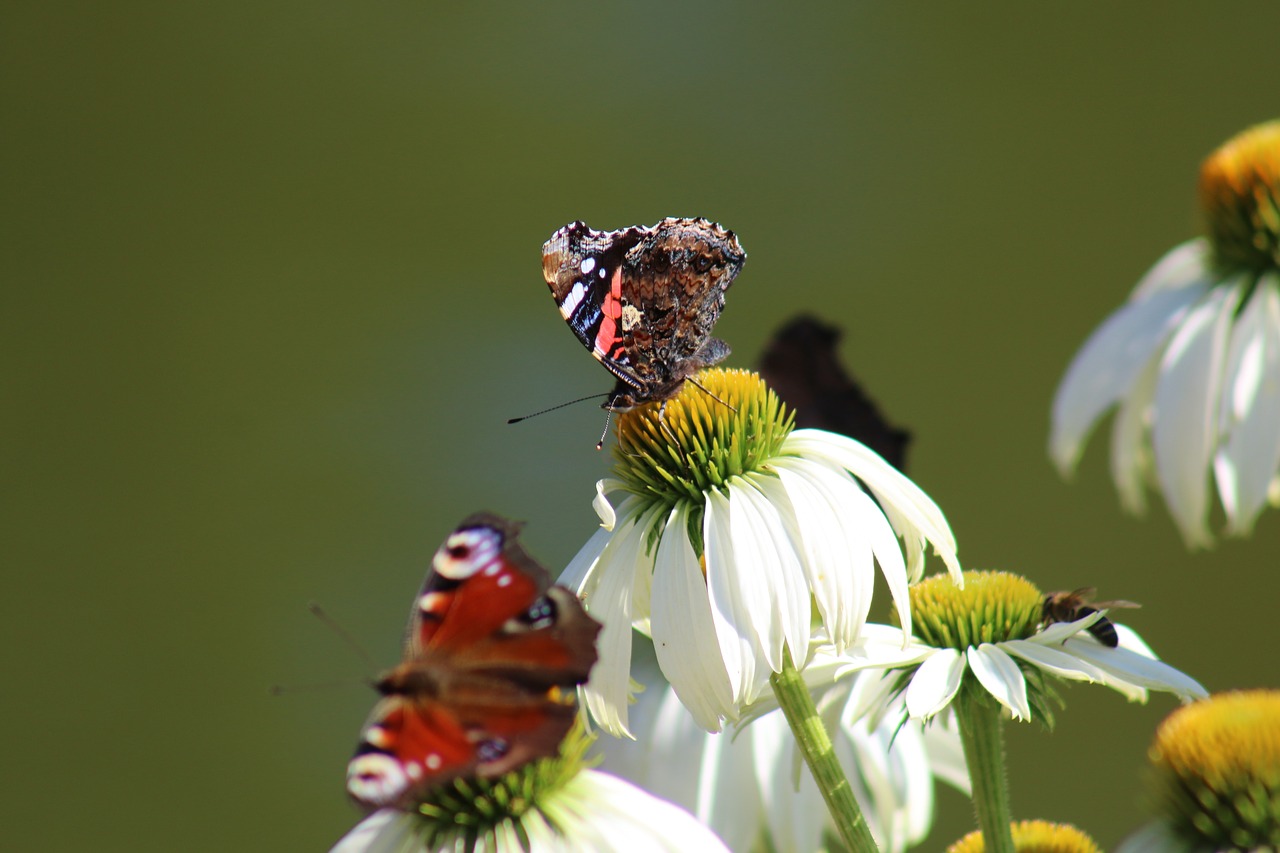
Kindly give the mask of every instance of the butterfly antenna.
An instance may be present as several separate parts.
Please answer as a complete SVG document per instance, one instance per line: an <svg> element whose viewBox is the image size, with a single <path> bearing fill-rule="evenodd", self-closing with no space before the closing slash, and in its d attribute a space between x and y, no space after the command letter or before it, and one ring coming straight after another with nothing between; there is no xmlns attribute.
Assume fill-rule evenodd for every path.
<svg viewBox="0 0 1280 853"><path fill-rule="evenodd" d="M600 438L595 447L597 451L602 450L605 440L607 436L613 412L611 409L606 409L606 421Z"/></svg>
<svg viewBox="0 0 1280 853"><path fill-rule="evenodd" d="M270 696L280 696L303 692L326 692L336 689L347 688L357 684L366 685L370 680L362 679L349 679L327 682L321 682L298 685L273 685L267 689Z"/></svg>
<svg viewBox="0 0 1280 853"><path fill-rule="evenodd" d="M590 395L556 405L549 408L519 417L508 419L507 424L513 424L553 411L588 400L608 396L608 392L604 393Z"/></svg>
<svg viewBox="0 0 1280 853"><path fill-rule="evenodd" d="M701 390L713 399L725 406L733 412L737 413L737 409L713 393L695 379L689 376L688 381Z"/></svg>
<svg viewBox="0 0 1280 853"><path fill-rule="evenodd" d="M376 672L382 668L367 651L347 630L331 617L327 613L319 603L311 602L308 606L308 610L339 637L366 663L370 671Z"/></svg>

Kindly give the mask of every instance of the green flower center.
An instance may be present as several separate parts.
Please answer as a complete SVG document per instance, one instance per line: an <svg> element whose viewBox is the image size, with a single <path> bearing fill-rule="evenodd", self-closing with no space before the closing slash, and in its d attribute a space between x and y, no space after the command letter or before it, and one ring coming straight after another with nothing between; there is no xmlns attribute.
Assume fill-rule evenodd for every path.
<svg viewBox="0 0 1280 853"><path fill-rule="evenodd" d="M914 634L933 647L963 650L983 643L996 643L1014 639L1024 639L1034 634L1041 619L1043 596L1036 586L1018 575L995 571L965 571L963 588L957 587L946 574L931 577L911 587L909 591Z"/></svg>
<svg viewBox="0 0 1280 853"><path fill-rule="evenodd" d="M1071 825L1051 823L1043 820L1027 820L1012 823L1011 827L1014 845L1018 853L1101 853L1101 849L1092 838ZM985 848L981 831L974 831L947 848L947 853L984 853Z"/></svg>
<svg viewBox="0 0 1280 853"><path fill-rule="evenodd" d="M584 756L594 739L580 724L574 727L562 742L558 756L536 760L494 779L458 779L435 788L416 808L421 819L421 837L430 850L439 845L458 850L499 849L498 838L515 833L523 839L524 835L520 822L523 815L533 810L543 811L542 804L559 792L584 768Z"/></svg>
<svg viewBox="0 0 1280 853"><path fill-rule="evenodd" d="M1175 711L1160 726L1149 754L1163 790L1163 802L1169 821L1183 837L1200 839L1213 849L1280 849L1280 690L1256 690L1220 694Z"/></svg>
<svg viewBox="0 0 1280 853"><path fill-rule="evenodd" d="M778 452L795 419L755 372L718 368L702 371L665 405L648 404L624 413L618 420L618 442L615 448L615 474L633 493L671 506L681 500L701 501L706 490L723 487L731 477L757 470Z"/></svg>
<svg viewBox="0 0 1280 853"><path fill-rule="evenodd" d="M1233 272L1243 270L1259 273L1268 269L1280 269L1280 119L1250 128L1231 139L1206 159L1201 168L1200 195L1216 263L1222 270Z"/></svg>

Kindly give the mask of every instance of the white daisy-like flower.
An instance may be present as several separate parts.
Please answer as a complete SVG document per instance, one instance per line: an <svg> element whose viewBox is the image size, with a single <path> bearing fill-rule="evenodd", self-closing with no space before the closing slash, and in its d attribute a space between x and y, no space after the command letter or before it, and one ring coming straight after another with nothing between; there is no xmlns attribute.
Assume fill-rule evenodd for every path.
<svg viewBox="0 0 1280 853"><path fill-rule="evenodd" d="M958 578L954 538L940 510L917 486L865 446L846 437L817 430L793 430L777 399L753 372L705 370L662 410L644 406L620 417L616 478L600 481L595 506L603 524L566 569L561 582L578 590L591 614L605 624L597 645L601 656L586 690L586 705L597 722L613 734L626 733L633 625L653 638L661 671L702 728L716 732L762 692L789 652L797 660L809 649L813 608L836 647L843 648L855 641L869 611L877 562L888 584L904 629L910 630L907 584L923 575L926 540Z"/></svg>
<svg viewBox="0 0 1280 853"><path fill-rule="evenodd" d="M764 834L767 849L801 853L825 849L825 839L835 834L825 804L809 773L803 771L794 736L780 710L767 711L737 731L711 734L698 724L663 679L651 657L635 667L645 687L629 715L638 740L603 737L596 744L604 759L603 768L629 779L661 797L684 806L735 850L757 849ZM967 792L968 779L958 734L952 722L941 720L926 729L914 721L902 725L889 714L876 726L858 713L890 682L881 672L868 672L830 684L838 660L812 660L805 670L806 680L830 687L817 704L878 848L896 853L921 842L932 828L935 778L940 778Z"/></svg>
<svg viewBox="0 0 1280 853"><path fill-rule="evenodd" d="M1200 683L1158 660L1152 650L1127 626L1108 622L1118 643L1114 648L1096 639L1089 631L1105 619L1105 610L1094 611L1077 620L1044 624L1044 595L1020 576L1001 572L966 572L964 589L957 588L945 577L933 577L911 588L916 637L904 647L899 628L868 624L856 645L842 653L842 674L870 668L906 670L905 703L909 718L927 720L947 709L965 684L988 693L1017 720L1030 721L1034 716L1051 723L1052 715L1043 676L1107 685L1132 701L1145 702L1150 689L1173 693L1185 702L1207 695Z"/></svg>
<svg viewBox="0 0 1280 853"><path fill-rule="evenodd" d="M1148 484L1160 490L1189 547L1212 545L1208 522L1211 474L1226 517L1226 533L1245 536L1268 501L1280 505L1280 120L1243 132L1208 158L1202 168L1200 189L1210 234L1170 250L1140 281L1126 302L1092 334L1070 365L1054 399L1049 453L1064 477L1073 472L1091 430L1106 411L1119 406L1112 429L1111 472L1125 509L1142 513Z"/></svg>
<svg viewBox="0 0 1280 853"><path fill-rule="evenodd" d="M332 853L510 853L574 853L585 850L613 853L681 853L692 850L725 851L729 850L713 832L683 809L650 794L623 779L595 770L582 770L552 796L541 799L537 807L474 832L442 833L434 822L418 813L382 808L368 816L332 848Z"/></svg>

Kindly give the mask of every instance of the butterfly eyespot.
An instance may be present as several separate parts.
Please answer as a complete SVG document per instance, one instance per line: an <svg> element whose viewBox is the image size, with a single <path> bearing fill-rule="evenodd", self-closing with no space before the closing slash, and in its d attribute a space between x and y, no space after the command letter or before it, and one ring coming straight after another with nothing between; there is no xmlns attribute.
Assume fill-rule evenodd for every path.
<svg viewBox="0 0 1280 853"><path fill-rule="evenodd" d="M518 616L511 619L503 626L503 630L509 633L517 633L532 630L536 630L551 626L555 621L558 613L556 604L548 597L544 596Z"/></svg>
<svg viewBox="0 0 1280 853"><path fill-rule="evenodd" d="M458 531L451 535L434 557L433 566L440 575L451 580L461 580L470 577L497 557L501 548L501 535L491 528L477 527Z"/></svg>
<svg viewBox="0 0 1280 853"><path fill-rule="evenodd" d="M480 742L476 748L476 754L481 764L497 761L507 754L510 749L510 743L504 739L497 737Z"/></svg>
<svg viewBox="0 0 1280 853"><path fill-rule="evenodd" d="M395 802L409 786L410 780L397 760L388 755L377 753L369 753L355 757L349 764L347 787L350 794L359 801L381 806Z"/></svg>

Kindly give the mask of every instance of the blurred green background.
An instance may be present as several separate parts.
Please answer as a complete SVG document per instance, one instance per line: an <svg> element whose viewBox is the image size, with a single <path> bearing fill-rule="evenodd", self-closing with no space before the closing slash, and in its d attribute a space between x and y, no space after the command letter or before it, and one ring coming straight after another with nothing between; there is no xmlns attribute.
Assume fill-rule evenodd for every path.
<svg viewBox="0 0 1280 853"><path fill-rule="evenodd" d="M596 526L589 499L609 460L592 449L603 415L589 403L510 427L504 420L612 385L560 320L540 276L539 246L559 226L578 217L601 229L702 214L736 229L751 256L717 329L748 367L779 322L804 309L845 326L844 356L891 419L915 432L910 472L949 515L966 566L1017 569L1047 589L1097 585L1101 595L1145 603L1129 620L1166 659L1216 689L1279 683L1273 636L1280 512L1266 513L1251 539L1188 555L1161 503L1145 521L1122 516L1106 471L1107 438L1095 435L1074 485L1059 481L1045 455L1050 398L1072 353L1161 253L1199 230L1193 188L1200 159L1238 129L1277 115L1277 3L1051 4L351 4L7 3L0 13L3 139L4 634L6 753L0 843L5 850L318 850L357 820L343 793L344 767L373 696L359 682L369 668L305 610L316 599L387 665L397 660L403 620L432 550L463 515L481 507L526 519L530 550L561 567ZM1141 820L1140 772L1153 727L1175 704L1159 694L1144 708L1104 689L1075 686L1054 735L1020 724L1010 734L1015 812L1081 824L1109 847ZM931 850L972 826L966 801L945 789ZM337 681L351 685L272 698L269 685Z"/></svg>

